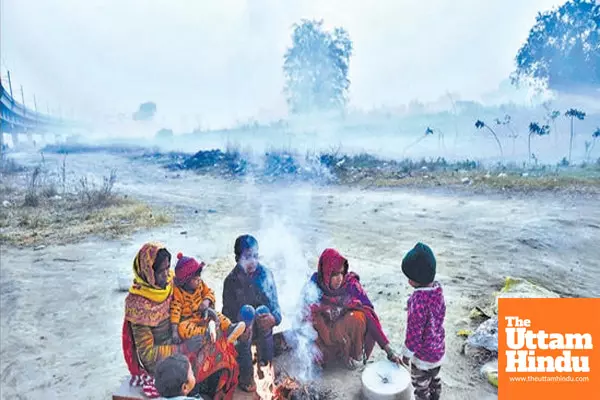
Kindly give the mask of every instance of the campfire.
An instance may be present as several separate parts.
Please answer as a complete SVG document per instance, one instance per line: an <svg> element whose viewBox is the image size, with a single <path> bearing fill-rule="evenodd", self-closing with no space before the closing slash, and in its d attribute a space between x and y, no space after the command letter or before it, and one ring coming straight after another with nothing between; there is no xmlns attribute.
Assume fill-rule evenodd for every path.
<svg viewBox="0 0 600 400"><path fill-rule="evenodd" d="M275 389L274 398L278 400L319 400L332 399L334 395L329 391L320 391L312 385L304 384L294 378L286 375L276 386Z"/></svg>
<svg viewBox="0 0 600 400"><path fill-rule="evenodd" d="M321 390L315 387L314 382L305 383L301 380L294 377L280 364L259 367L258 362L258 358L256 346L252 346L252 350L254 370L254 376L257 387L256 397L263 400L328 400L334 398L334 393L330 390ZM293 343L288 343L282 333L274 334L275 350L276 357L293 349Z"/></svg>
<svg viewBox="0 0 600 400"><path fill-rule="evenodd" d="M261 367L255 364L255 380L257 384L257 398L264 400L323 400L334 399L332 391L319 390L315 386L308 383L304 383L297 379L291 376L285 371L281 371L276 374L272 365Z"/></svg>

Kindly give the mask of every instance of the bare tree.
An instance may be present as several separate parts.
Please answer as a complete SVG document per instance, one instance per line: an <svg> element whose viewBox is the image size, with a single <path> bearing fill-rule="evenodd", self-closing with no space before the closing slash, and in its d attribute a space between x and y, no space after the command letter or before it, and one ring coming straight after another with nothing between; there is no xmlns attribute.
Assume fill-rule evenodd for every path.
<svg viewBox="0 0 600 400"><path fill-rule="evenodd" d="M420 136L417 140L408 145L404 150L404 154L410 148L414 146L429 136L433 135L434 133L433 129L432 129L429 127L426 128L424 135Z"/></svg>
<svg viewBox="0 0 600 400"><path fill-rule="evenodd" d="M593 132L592 137L592 141L586 141L586 159L588 162L595 145L596 141L600 136L600 127L599 127Z"/></svg>
<svg viewBox="0 0 600 400"><path fill-rule="evenodd" d="M508 130L508 136L512 141L512 156L516 155L515 154L516 148L516 140L519 136L518 132L517 132L511 124L512 120L511 116L507 114L506 113L503 120L496 118L495 121L497 125L506 127Z"/></svg>
<svg viewBox="0 0 600 400"><path fill-rule="evenodd" d="M503 149L498 137L493 129L490 127L484 122L480 120L476 120L475 127L478 129L483 129L484 127L488 129L489 131L493 136L498 146L500 153L500 154L503 159Z"/></svg>

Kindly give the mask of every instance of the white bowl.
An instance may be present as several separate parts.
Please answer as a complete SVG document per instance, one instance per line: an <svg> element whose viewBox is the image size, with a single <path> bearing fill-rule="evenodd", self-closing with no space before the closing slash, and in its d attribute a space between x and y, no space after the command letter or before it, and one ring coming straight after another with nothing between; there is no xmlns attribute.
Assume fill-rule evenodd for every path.
<svg viewBox="0 0 600 400"><path fill-rule="evenodd" d="M366 400L412 400L412 387L410 374L408 370L387 360L381 360L367 366L362 374L362 394Z"/></svg>

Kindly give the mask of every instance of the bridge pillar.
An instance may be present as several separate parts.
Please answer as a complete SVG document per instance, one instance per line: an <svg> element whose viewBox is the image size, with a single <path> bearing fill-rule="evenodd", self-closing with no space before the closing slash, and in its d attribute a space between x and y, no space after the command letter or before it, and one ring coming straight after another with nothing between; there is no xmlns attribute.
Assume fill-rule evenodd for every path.
<svg viewBox="0 0 600 400"><path fill-rule="evenodd" d="M29 131L27 131L26 134L27 140L29 145L32 145L35 149L36 145L36 141L35 141L33 132Z"/></svg>
<svg viewBox="0 0 600 400"><path fill-rule="evenodd" d="M18 133L14 132L10 135L12 136L13 147L16 148L18 147L19 141L18 137Z"/></svg>

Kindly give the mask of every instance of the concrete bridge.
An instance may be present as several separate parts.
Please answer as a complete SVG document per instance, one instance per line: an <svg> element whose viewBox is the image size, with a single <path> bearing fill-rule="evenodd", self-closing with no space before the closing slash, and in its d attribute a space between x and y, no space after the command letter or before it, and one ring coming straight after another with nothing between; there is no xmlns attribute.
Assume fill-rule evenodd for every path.
<svg viewBox="0 0 600 400"><path fill-rule="evenodd" d="M5 146L5 134L8 134L12 141L12 145L15 147L19 145L19 134L25 134L31 144L34 142L33 136L41 136L42 140L47 139L45 136L52 134L55 138L60 136L67 131L75 127L75 123L35 111L16 101L0 81L0 147Z"/></svg>

